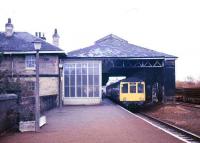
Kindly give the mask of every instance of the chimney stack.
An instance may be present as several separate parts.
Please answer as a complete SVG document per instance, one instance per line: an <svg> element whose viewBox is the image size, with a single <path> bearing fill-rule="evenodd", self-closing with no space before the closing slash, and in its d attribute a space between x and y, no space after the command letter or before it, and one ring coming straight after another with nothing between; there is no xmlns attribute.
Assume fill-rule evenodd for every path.
<svg viewBox="0 0 200 143"><path fill-rule="evenodd" d="M45 41L46 41L46 38L44 32L43 34L40 38Z"/></svg>
<svg viewBox="0 0 200 143"><path fill-rule="evenodd" d="M38 32L35 32L35 36L38 37Z"/></svg>
<svg viewBox="0 0 200 143"><path fill-rule="evenodd" d="M52 35L53 39L53 45L59 47L59 41L60 35L59 37L58 33L56 28L54 31L53 37Z"/></svg>
<svg viewBox="0 0 200 143"><path fill-rule="evenodd" d="M13 24L11 22L11 18L8 18L8 21L5 25L5 34L7 37L11 37L13 34Z"/></svg>

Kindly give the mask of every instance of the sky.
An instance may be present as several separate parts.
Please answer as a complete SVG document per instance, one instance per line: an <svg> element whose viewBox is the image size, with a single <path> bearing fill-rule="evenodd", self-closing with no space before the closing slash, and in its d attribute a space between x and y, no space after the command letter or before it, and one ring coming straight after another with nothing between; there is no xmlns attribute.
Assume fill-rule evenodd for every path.
<svg viewBox="0 0 200 143"><path fill-rule="evenodd" d="M52 35L55 28L57 28L60 36L60 47L67 52L92 45L95 41L111 33L116 35L126 40L130 43L154 50L177 56L179 57L176 61L176 80L185 80L187 76L191 76L200 81L200 9L200 0L0 0L0 31L4 31L5 24L8 18L10 17L14 26L14 31L22 32L28 32L34 35L37 32L44 32L48 42L52 43Z"/></svg>

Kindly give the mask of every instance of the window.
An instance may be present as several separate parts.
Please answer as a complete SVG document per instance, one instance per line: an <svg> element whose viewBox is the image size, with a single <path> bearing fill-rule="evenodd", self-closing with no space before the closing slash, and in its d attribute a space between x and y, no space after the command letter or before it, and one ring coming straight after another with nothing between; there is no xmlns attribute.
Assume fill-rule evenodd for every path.
<svg viewBox="0 0 200 143"><path fill-rule="evenodd" d="M26 68L35 68L35 64L36 60L35 55L26 55L25 60L25 64Z"/></svg>
<svg viewBox="0 0 200 143"><path fill-rule="evenodd" d="M128 93L128 83L124 83L126 84L122 84L122 93Z"/></svg>
<svg viewBox="0 0 200 143"><path fill-rule="evenodd" d="M138 83L138 93L144 93L144 85L142 83Z"/></svg>
<svg viewBox="0 0 200 143"><path fill-rule="evenodd" d="M136 83L130 83L130 93L136 93Z"/></svg>
<svg viewBox="0 0 200 143"><path fill-rule="evenodd" d="M33 91L34 93L35 89L35 82L33 81L27 81L27 87L28 91Z"/></svg>
<svg viewBox="0 0 200 143"><path fill-rule="evenodd" d="M100 75L100 63L98 62L93 62L87 61L89 62L84 61L86 62L76 62L66 63L64 67L65 81L65 97L99 97L101 96L100 92L100 88L101 84L100 85L101 80Z"/></svg>

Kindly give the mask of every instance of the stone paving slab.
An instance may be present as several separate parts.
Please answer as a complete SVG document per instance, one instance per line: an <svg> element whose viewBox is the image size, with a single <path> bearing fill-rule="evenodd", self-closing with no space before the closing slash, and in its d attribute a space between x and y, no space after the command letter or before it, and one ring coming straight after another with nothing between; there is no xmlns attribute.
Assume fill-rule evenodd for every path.
<svg viewBox="0 0 200 143"><path fill-rule="evenodd" d="M181 141L166 133L154 127L140 119L125 111L118 106L107 99L105 99L101 105L91 106L66 106L61 109L63 110L55 109L50 111L46 114L48 123L43 127L41 129L39 133L30 132L24 133L17 133L0 138L0 143L159 143L163 142L172 143L177 143L181 142Z"/></svg>

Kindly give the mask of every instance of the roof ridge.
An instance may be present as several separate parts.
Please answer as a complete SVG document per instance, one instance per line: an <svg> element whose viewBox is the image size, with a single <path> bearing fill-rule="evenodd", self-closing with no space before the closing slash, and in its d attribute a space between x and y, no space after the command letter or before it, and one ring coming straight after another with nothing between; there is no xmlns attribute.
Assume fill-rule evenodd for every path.
<svg viewBox="0 0 200 143"><path fill-rule="evenodd" d="M95 44L98 44L108 39L113 38L125 43L128 43L128 41L127 41L122 38L118 36L113 34L110 34L104 37L99 39L100 40L95 41Z"/></svg>
<svg viewBox="0 0 200 143"><path fill-rule="evenodd" d="M33 45L32 43L37 37L32 34L28 32L14 32L12 37L6 38L3 32L0 32L0 47L2 47L2 51L9 52L22 52L33 51L35 50ZM41 51L58 51L62 51L64 53L66 52L62 49L42 39L41 38L42 46Z"/></svg>

